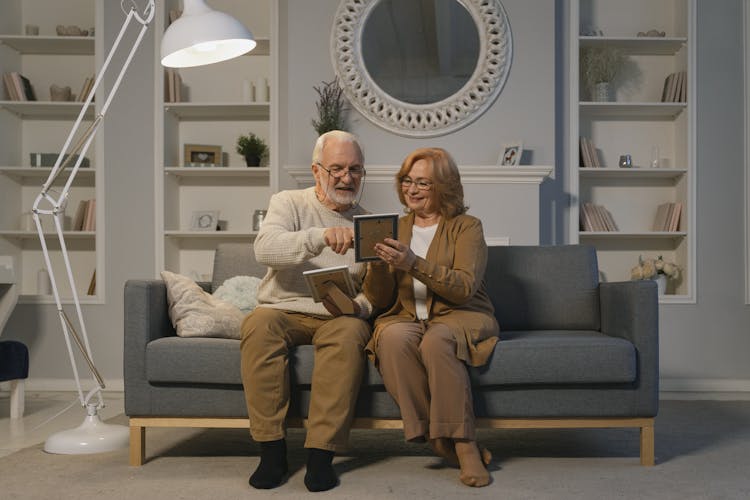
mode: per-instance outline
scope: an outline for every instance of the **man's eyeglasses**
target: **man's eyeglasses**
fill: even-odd
[[[365,170],[363,166],[357,165],[351,166],[349,167],[333,166],[329,168],[324,167],[321,163],[317,162],[315,164],[323,169],[332,177],[337,179],[343,177],[348,174],[353,178],[359,178],[363,175]]]
[[[423,180],[419,180],[415,181],[408,177],[401,178],[401,186],[405,188],[410,188],[413,184],[416,185],[417,189],[424,191],[432,189],[433,183],[428,181]]]

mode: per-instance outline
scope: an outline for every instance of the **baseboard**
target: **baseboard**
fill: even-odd
[[[662,378],[660,381],[660,399],[715,399],[719,400],[728,399],[750,399],[750,380],[746,379],[700,379],[678,378]]]
[[[29,378],[25,380],[24,386],[25,392],[77,392],[77,387],[74,379]],[[103,393],[112,392],[124,392],[124,383],[123,379],[115,379],[113,380],[105,380],[106,387]],[[96,385],[89,380],[82,381],[82,388],[85,394]],[[7,383],[3,382],[0,386],[0,391],[5,392],[9,391]]]
[[[662,378],[660,382],[660,399],[695,399],[697,395],[705,399],[727,399],[728,396],[735,395],[740,399],[750,399],[750,379],[701,379],[679,378]],[[77,391],[74,379],[60,379],[30,378],[25,380],[25,392],[54,392]],[[106,380],[105,392],[124,392],[124,386],[123,379]],[[0,392],[8,392],[8,383],[4,382],[0,384]],[[91,381],[86,381],[83,387],[85,391],[92,386]]]

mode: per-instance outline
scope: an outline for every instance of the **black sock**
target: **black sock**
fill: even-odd
[[[260,463],[253,474],[249,477],[249,484],[255,488],[260,489],[269,489],[274,488],[282,484],[288,471],[286,443],[284,439],[260,443],[261,451],[261,458]]]
[[[307,462],[307,470],[304,479],[304,483],[309,491],[316,492],[330,490],[339,483],[333,468],[332,463],[334,452],[310,447]]]

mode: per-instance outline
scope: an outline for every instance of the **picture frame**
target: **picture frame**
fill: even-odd
[[[321,302],[323,298],[329,293],[329,288],[331,284],[336,285],[343,293],[352,298],[356,295],[356,291],[348,266],[343,265],[304,271],[303,276],[307,284],[314,302]]]
[[[515,142],[505,143],[502,148],[498,163],[501,166],[518,166],[523,152],[523,144],[520,140]]]
[[[190,229],[193,231],[217,231],[219,220],[219,210],[198,210],[192,212]]]
[[[374,247],[376,243],[381,242],[386,238],[397,239],[398,218],[398,214],[394,213],[378,214],[356,215],[353,217],[355,238],[354,239],[355,261],[358,262],[379,260],[379,257],[375,254]]]
[[[222,164],[222,147],[217,145],[184,144],[184,167],[220,167]]]

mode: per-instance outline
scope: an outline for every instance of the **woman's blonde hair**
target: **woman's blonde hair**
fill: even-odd
[[[395,178],[396,182],[396,188],[400,202],[405,206],[407,205],[401,185],[402,180],[407,177],[413,166],[418,160],[425,160],[432,168],[433,177],[432,182],[432,190],[436,197],[439,211],[444,218],[449,219],[466,212],[468,207],[464,205],[464,194],[459,171],[452,156],[445,149],[432,147],[430,148],[419,148],[410,153],[403,162]]]

